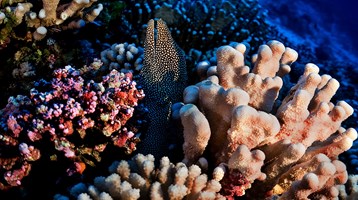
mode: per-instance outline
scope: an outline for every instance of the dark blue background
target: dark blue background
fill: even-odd
[[[297,43],[305,43],[313,48],[320,48],[318,58],[323,59],[338,59],[344,61],[352,61],[358,68],[358,1],[350,0],[271,0],[259,0],[260,3],[264,8],[268,10],[268,17],[269,21],[272,25],[276,25],[279,29],[284,30],[289,38],[296,40]]]

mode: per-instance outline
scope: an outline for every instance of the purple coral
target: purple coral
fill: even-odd
[[[137,89],[131,74],[124,74],[114,70],[104,77],[102,81],[97,83],[91,80],[87,82],[80,76],[80,72],[70,66],[53,71],[53,79],[49,82],[42,80],[35,83],[35,87],[30,92],[30,96],[23,96],[11,97],[6,107],[0,111],[1,115],[0,122],[0,161],[1,167],[0,172],[4,178],[0,182],[0,189],[4,189],[21,184],[21,180],[29,174],[33,162],[40,159],[41,151],[45,155],[51,155],[51,160],[61,157],[71,161],[72,165],[68,166],[67,172],[70,176],[75,173],[82,173],[88,164],[92,165],[101,160],[100,153],[104,151],[107,146],[111,145],[124,148],[127,153],[131,153],[139,140],[132,131],[125,126],[127,122],[133,115],[134,107],[138,105],[138,101],[144,97],[143,91]],[[52,149],[46,149],[50,145]]]

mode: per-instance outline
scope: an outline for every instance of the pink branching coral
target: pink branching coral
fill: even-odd
[[[347,173],[345,165],[337,159],[339,154],[351,148],[353,142],[357,137],[357,131],[351,128],[345,130],[340,124],[353,113],[353,108],[344,101],[340,101],[334,105],[331,101],[339,86],[339,82],[328,75],[319,75],[319,70],[317,66],[311,63],[306,65],[304,73],[283,100],[277,98],[283,85],[282,77],[290,71],[290,66],[297,58],[297,52],[276,41],[271,41],[260,47],[257,55],[253,56],[252,69],[245,65],[246,45],[236,43],[231,46],[224,46],[219,48],[216,55],[217,66],[209,66],[207,62],[199,63],[198,70],[202,77],[202,81],[185,89],[183,103],[178,103],[173,106],[173,117],[181,120],[184,130],[184,162],[190,164],[196,162],[205,152],[209,153],[210,160],[227,168],[224,177],[221,182],[223,187],[222,193],[228,198],[245,195],[251,199],[277,198],[282,199],[310,199],[335,198],[338,194],[337,185],[344,184],[347,180]]]
[[[76,173],[82,173],[87,164],[92,165],[101,160],[101,154],[109,144],[126,149],[126,153],[131,153],[139,140],[132,131],[125,126],[128,120],[133,116],[134,108],[144,96],[143,91],[136,88],[136,83],[131,80],[131,74],[123,74],[113,69],[101,82],[85,81],[80,75],[80,71],[76,70],[70,66],[53,71],[53,79],[49,82],[43,80],[36,82],[35,87],[30,92],[29,96],[20,95],[10,98],[6,107],[0,111],[1,115],[0,124],[0,159],[1,167],[0,172],[3,176],[0,182],[0,189],[20,185],[23,177],[27,176],[30,171],[33,162],[39,160],[40,156],[52,152],[51,159],[62,157],[66,158],[72,162],[67,171],[69,175]],[[45,149],[50,145],[52,149]]]

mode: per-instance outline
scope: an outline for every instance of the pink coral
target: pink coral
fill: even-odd
[[[131,80],[131,74],[126,75],[115,70],[111,71],[101,82],[86,81],[80,76],[80,72],[69,66],[62,69],[58,69],[53,72],[53,79],[49,82],[42,80],[35,83],[36,87],[31,90],[29,96],[19,96],[15,98],[10,98],[7,106],[1,111],[0,128],[0,161],[5,167],[0,172],[4,174],[6,182],[0,182],[1,188],[19,185],[21,181],[30,171],[33,162],[39,160],[42,151],[54,152],[56,156],[71,160],[74,164],[68,168],[68,174],[82,173],[86,164],[94,165],[93,161],[85,157],[91,156],[98,163],[101,159],[100,154],[109,145],[125,148],[125,153],[130,153],[136,149],[135,145],[139,140],[132,131],[125,126],[127,122],[133,115],[134,107],[138,105],[138,101],[144,97],[143,91],[136,88],[136,83]],[[44,149],[48,144],[52,144],[52,149]],[[89,140],[94,141],[88,144]],[[87,134],[88,130],[92,133]]]

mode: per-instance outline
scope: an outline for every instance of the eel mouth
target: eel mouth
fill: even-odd
[[[148,68],[149,71],[153,71],[155,67],[161,73],[154,75],[152,80],[157,81],[161,81],[162,77],[165,72],[164,68],[168,68],[172,70],[175,68],[177,68],[179,63],[185,62],[185,54],[181,52],[181,51],[176,44],[171,36],[170,31],[165,22],[161,19],[150,19],[147,25],[146,32],[146,36],[144,44],[144,54],[145,58],[144,63]],[[178,79],[177,75],[175,78]]]
[[[157,27],[158,25],[158,20],[152,19],[148,22],[147,27],[146,35],[148,36],[148,34],[152,35],[154,46],[158,45],[157,44],[158,36],[158,27]],[[159,19],[162,22],[159,22],[160,23],[166,23],[163,20]]]
[[[161,38],[157,38],[161,36],[160,31],[163,31],[163,33],[170,33],[170,32],[165,22],[161,19],[151,19],[147,24],[147,29],[146,33],[147,37],[148,35],[152,36],[152,40],[156,46],[158,40],[163,39]]]

